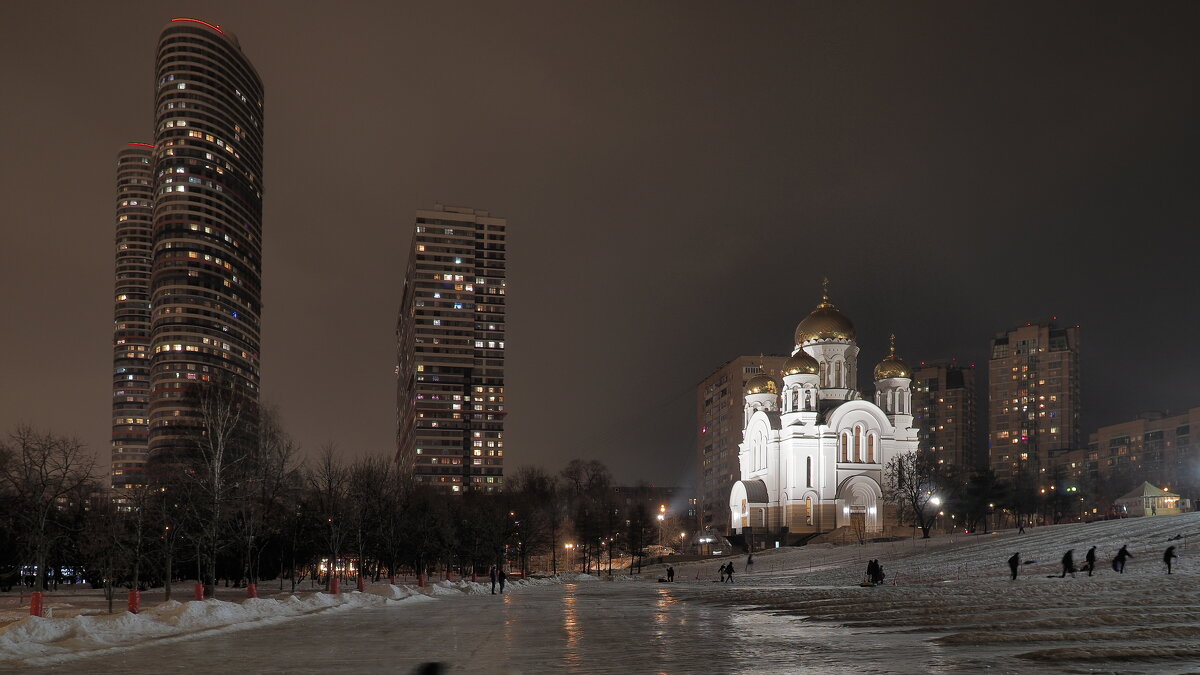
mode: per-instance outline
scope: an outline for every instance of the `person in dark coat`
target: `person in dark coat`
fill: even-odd
[[[1085,558],[1085,566],[1088,572],[1089,578],[1093,575],[1096,559],[1096,547],[1092,546],[1088,551]]]
[[[872,580],[874,584],[880,585],[883,583],[886,575],[883,571],[882,566],[876,559],[875,561],[875,575]]]
[[[1114,571],[1124,574],[1123,573],[1127,559],[1133,557],[1131,553],[1129,553],[1126,546],[1122,546],[1114,559],[1112,564]]]
[[[669,565],[666,570],[667,582],[673,582],[674,577],[675,573],[673,567]]]
[[[866,573],[868,582],[875,583],[877,572],[877,561],[873,559],[868,562]]]
[[[1008,563],[1011,573],[1011,580],[1015,580],[1017,577],[1020,563],[1019,552],[1015,554],[1008,559]]]
[[[1175,552],[1176,547],[1172,545],[1165,550],[1163,557],[1163,561],[1167,568],[1168,574],[1172,574],[1172,561],[1178,557]]]
[[[1073,563],[1073,549],[1069,549],[1064,555],[1062,559],[1062,565],[1063,571],[1060,578],[1065,578],[1066,574],[1070,573],[1073,578],[1075,577],[1076,569]]]
[[[1025,525],[1023,520],[1019,522],[1019,529],[1018,534],[1024,534],[1025,532]]]
[[[726,566],[726,583],[733,583],[734,567],[731,560]]]
[[[499,586],[500,594],[503,594],[507,576],[506,571],[500,570],[498,574]]]
[[[494,566],[492,566],[490,572],[491,590],[491,594],[496,594],[497,576],[497,568]]]
[[[723,584],[725,582],[726,570],[726,565],[722,564],[719,569],[720,576],[720,580]]]

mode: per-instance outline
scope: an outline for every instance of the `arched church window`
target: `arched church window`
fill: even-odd
[[[861,446],[862,436],[862,427],[855,427],[854,432],[854,462],[862,462]]]
[[[813,525],[813,502],[811,497],[806,497],[805,503],[806,525]]]
[[[875,438],[874,434],[868,434],[867,439],[867,462],[872,463],[876,462],[875,455]]]
[[[822,361],[820,364],[820,386],[824,387],[828,387],[828,371],[829,371],[827,362]]]
[[[805,390],[804,397],[804,406],[805,410],[812,410],[812,403],[811,390]]]
[[[848,451],[849,441],[849,433],[844,433],[839,437],[840,447],[840,461],[845,462],[849,461]]]
[[[812,487],[812,456],[806,458],[806,487]]]
[[[835,361],[833,364],[832,386],[836,388],[843,386],[843,379],[842,374],[843,365],[841,361]]]

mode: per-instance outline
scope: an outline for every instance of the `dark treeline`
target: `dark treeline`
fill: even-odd
[[[1091,477],[1085,472],[1078,478],[1068,477],[1062,466],[1054,466],[1039,475],[1028,469],[1011,476],[999,477],[991,470],[938,465],[935,454],[926,449],[902,454],[893,458],[885,468],[884,499],[895,507],[902,523],[920,528],[926,538],[936,522],[942,528],[952,526],[972,532],[1002,526],[1014,527],[1021,523],[1053,524],[1078,520],[1104,517],[1117,498],[1140,483],[1144,476],[1133,473],[1115,474],[1103,480]],[[1189,489],[1193,483],[1180,480]]]
[[[614,557],[637,555],[653,540],[654,525],[646,507],[616,505],[609,471],[601,462],[574,460],[558,475],[528,467],[508,476],[505,492],[491,495],[472,492],[454,496],[413,483],[388,456],[345,461],[332,443],[323,447],[314,461],[300,462],[297,444],[281,429],[277,415],[268,410],[257,416],[255,439],[227,431],[238,427],[237,411],[219,400],[204,412],[206,429],[196,437],[191,456],[149,463],[144,486],[109,491],[100,488],[100,474],[80,442],[21,426],[0,442],[0,588],[25,583],[39,590],[81,580],[106,589],[110,604],[117,588],[162,588],[169,600],[181,579],[198,580],[210,598],[220,582],[239,587],[272,579],[288,590],[305,581],[327,587],[331,577],[378,580],[396,575],[452,571],[463,575],[486,574],[492,565],[528,574],[532,558],[544,572],[559,573],[568,541],[573,567],[590,570],[612,567]]]

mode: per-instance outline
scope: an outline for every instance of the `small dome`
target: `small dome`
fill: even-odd
[[[894,378],[911,378],[911,371],[907,365],[895,352],[895,336],[892,335],[889,350],[889,354],[874,368],[874,376],[876,381]]]
[[[855,337],[855,330],[852,322],[829,301],[826,280],[821,303],[805,318],[798,325],[795,332],[795,344],[799,345],[807,342],[824,339],[835,339],[852,341]]]
[[[745,387],[745,394],[749,395],[766,393],[773,394],[778,394],[778,386],[774,379],[765,373],[760,373],[750,378]]]
[[[815,375],[819,374],[819,364],[814,358],[802,349],[785,361],[783,365],[783,372],[785,376],[805,374],[810,375]]]

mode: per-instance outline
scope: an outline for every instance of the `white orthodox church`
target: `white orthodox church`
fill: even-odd
[[[884,521],[882,490],[884,467],[893,456],[918,449],[911,407],[911,370],[895,353],[894,337],[889,355],[874,368],[875,402],[862,399],[857,388],[857,358],[859,351],[852,322],[831,303],[826,292],[817,308],[796,327],[793,354],[784,364],[781,381],[768,372],[755,375],[746,384],[743,440],[740,447],[741,480],[733,485],[729,501],[733,532],[740,534],[771,534],[783,542],[793,535],[829,532],[845,525],[866,533],[883,531]]]

